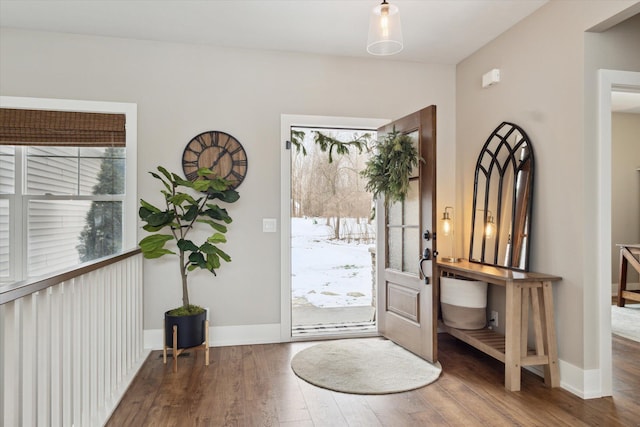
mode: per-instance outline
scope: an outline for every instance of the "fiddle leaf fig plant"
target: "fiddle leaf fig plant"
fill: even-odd
[[[374,198],[378,198],[381,194],[384,197],[386,207],[392,203],[404,201],[409,190],[409,179],[413,168],[418,166],[419,162],[424,160],[420,157],[417,149],[411,137],[398,131],[394,128],[392,132],[388,133],[376,146],[376,151],[367,162],[361,174],[367,181],[365,189],[373,194]]]
[[[211,201],[216,199],[226,203],[236,202],[239,198],[238,192],[230,188],[231,182],[216,176],[210,169],[202,168],[198,170],[198,178],[193,181],[186,180],[174,173],[168,172],[164,167],[158,166],[159,173],[149,172],[152,176],[160,181],[164,187],[161,191],[165,201],[165,206],[160,208],[140,199],[139,217],[147,224],[142,228],[151,233],[138,243],[145,258],[152,259],[168,255],[174,255],[178,257],[182,288],[182,305],[175,314],[193,314],[204,311],[201,307],[190,305],[187,279],[189,272],[198,269],[208,270],[216,276],[216,271],[221,265],[221,261],[230,262],[232,258],[217,245],[226,242],[227,224],[233,222],[227,211]],[[196,224],[203,224],[202,228],[209,229],[209,233],[198,242],[191,240],[191,232],[196,229]],[[167,242],[175,241],[175,250],[166,247]],[[191,194],[200,192],[199,197]]]

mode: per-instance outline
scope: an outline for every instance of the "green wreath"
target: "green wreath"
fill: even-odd
[[[376,145],[376,153],[370,158],[361,174],[367,181],[366,190],[371,192],[375,198],[383,195],[386,207],[391,203],[404,201],[409,191],[409,179],[412,169],[417,166],[420,161],[425,162],[419,155],[411,137],[394,129],[389,133]]]

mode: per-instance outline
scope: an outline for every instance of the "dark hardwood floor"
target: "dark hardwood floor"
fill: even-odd
[[[403,393],[376,396],[350,395],[317,388],[298,378],[290,369],[290,360],[295,353],[314,343],[307,342],[211,348],[211,366],[204,367],[204,353],[191,351],[189,356],[179,358],[178,374],[172,373],[171,364],[164,365],[159,351],[152,352],[106,426],[394,426],[603,426],[640,426],[640,343],[613,336],[614,368],[614,397],[583,400],[562,389],[549,389],[544,386],[542,379],[523,369],[521,392],[508,392],[503,388],[505,365],[446,334],[439,334],[439,354],[444,373],[437,382],[420,389]]]

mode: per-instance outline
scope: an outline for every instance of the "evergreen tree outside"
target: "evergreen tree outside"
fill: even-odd
[[[87,214],[85,226],[79,237],[80,243],[77,248],[81,261],[84,262],[121,252],[122,246],[122,201],[93,201]],[[105,149],[104,155],[101,161],[100,170],[97,177],[98,181],[92,191],[92,195],[116,195],[124,193],[125,161],[121,148],[110,147]]]

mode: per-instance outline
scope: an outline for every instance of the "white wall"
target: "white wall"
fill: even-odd
[[[612,283],[619,283],[620,248],[615,244],[640,242],[640,114],[622,113],[613,113],[612,118],[612,231],[612,254],[611,258],[612,272]],[[629,283],[638,283],[638,273],[630,267],[629,272]]]
[[[193,273],[191,300],[211,308],[212,324],[219,326],[271,325],[280,323],[280,234],[262,232],[262,217],[280,218],[280,114],[298,114],[395,119],[431,104],[438,106],[438,168],[440,205],[450,204],[454,186],[455,94],[455,67],[370,59],[352,59],[337,57],[226,49],[197,45],[176,44],[3,29],[0,35],[0,88],[3,95],[119,101],[138,103],[138,195],[152,202],[159,202],[157,182],[146,173],[160,164],[181,173],[180,160],[184,147],[191,137],[205,130],[222,130],[238,138],[247,151],[249,162],[248,175],[239,189],[241,200],[228,208],[233,219],[225,248],[234,260],[220,269],[217,278],[201,271]],[[180,304],[179,277],[175,260],[145,261],[145,329],[159,329],[164,311]]]
[[[511,121],[523,127],[531,139],[536,160],[530,270],[563,276],[563,280],[554,288],[556,321],[563,382],[571,371],[579,371],[597,366],[597,344],[584,336],[594,335],[585,325],[585,317],[592,317],[585,302],[595,291],[590,269],[595,260],[590,249],[590,238],[596,227],[596,218],[584,208],[591,206],[592,183],[587,183],[585,176],[593,173],[595,150],[595,134],[585,137],[585,111],[592,108],[595,121],[597,71],[589,69],[593,76],[593,96],[585,102],[585,31],[638,2],[578,1],[552,1],[457,65],[457,176],[459,204],[465,209],[465,241],[468,249],[471,201],[473,190],[473,171],[480,148],[492,130],[503,121]],[[493,68],[501,69],[501,83],[486,89],[481,88],[481,75]],[[503,311],[504,292],[492,292],[489,306]],[[628,51],[620,53],[615,51],[610,56],[631,55]],[[585,383],[574,385],[579,388],[586,387]]]

